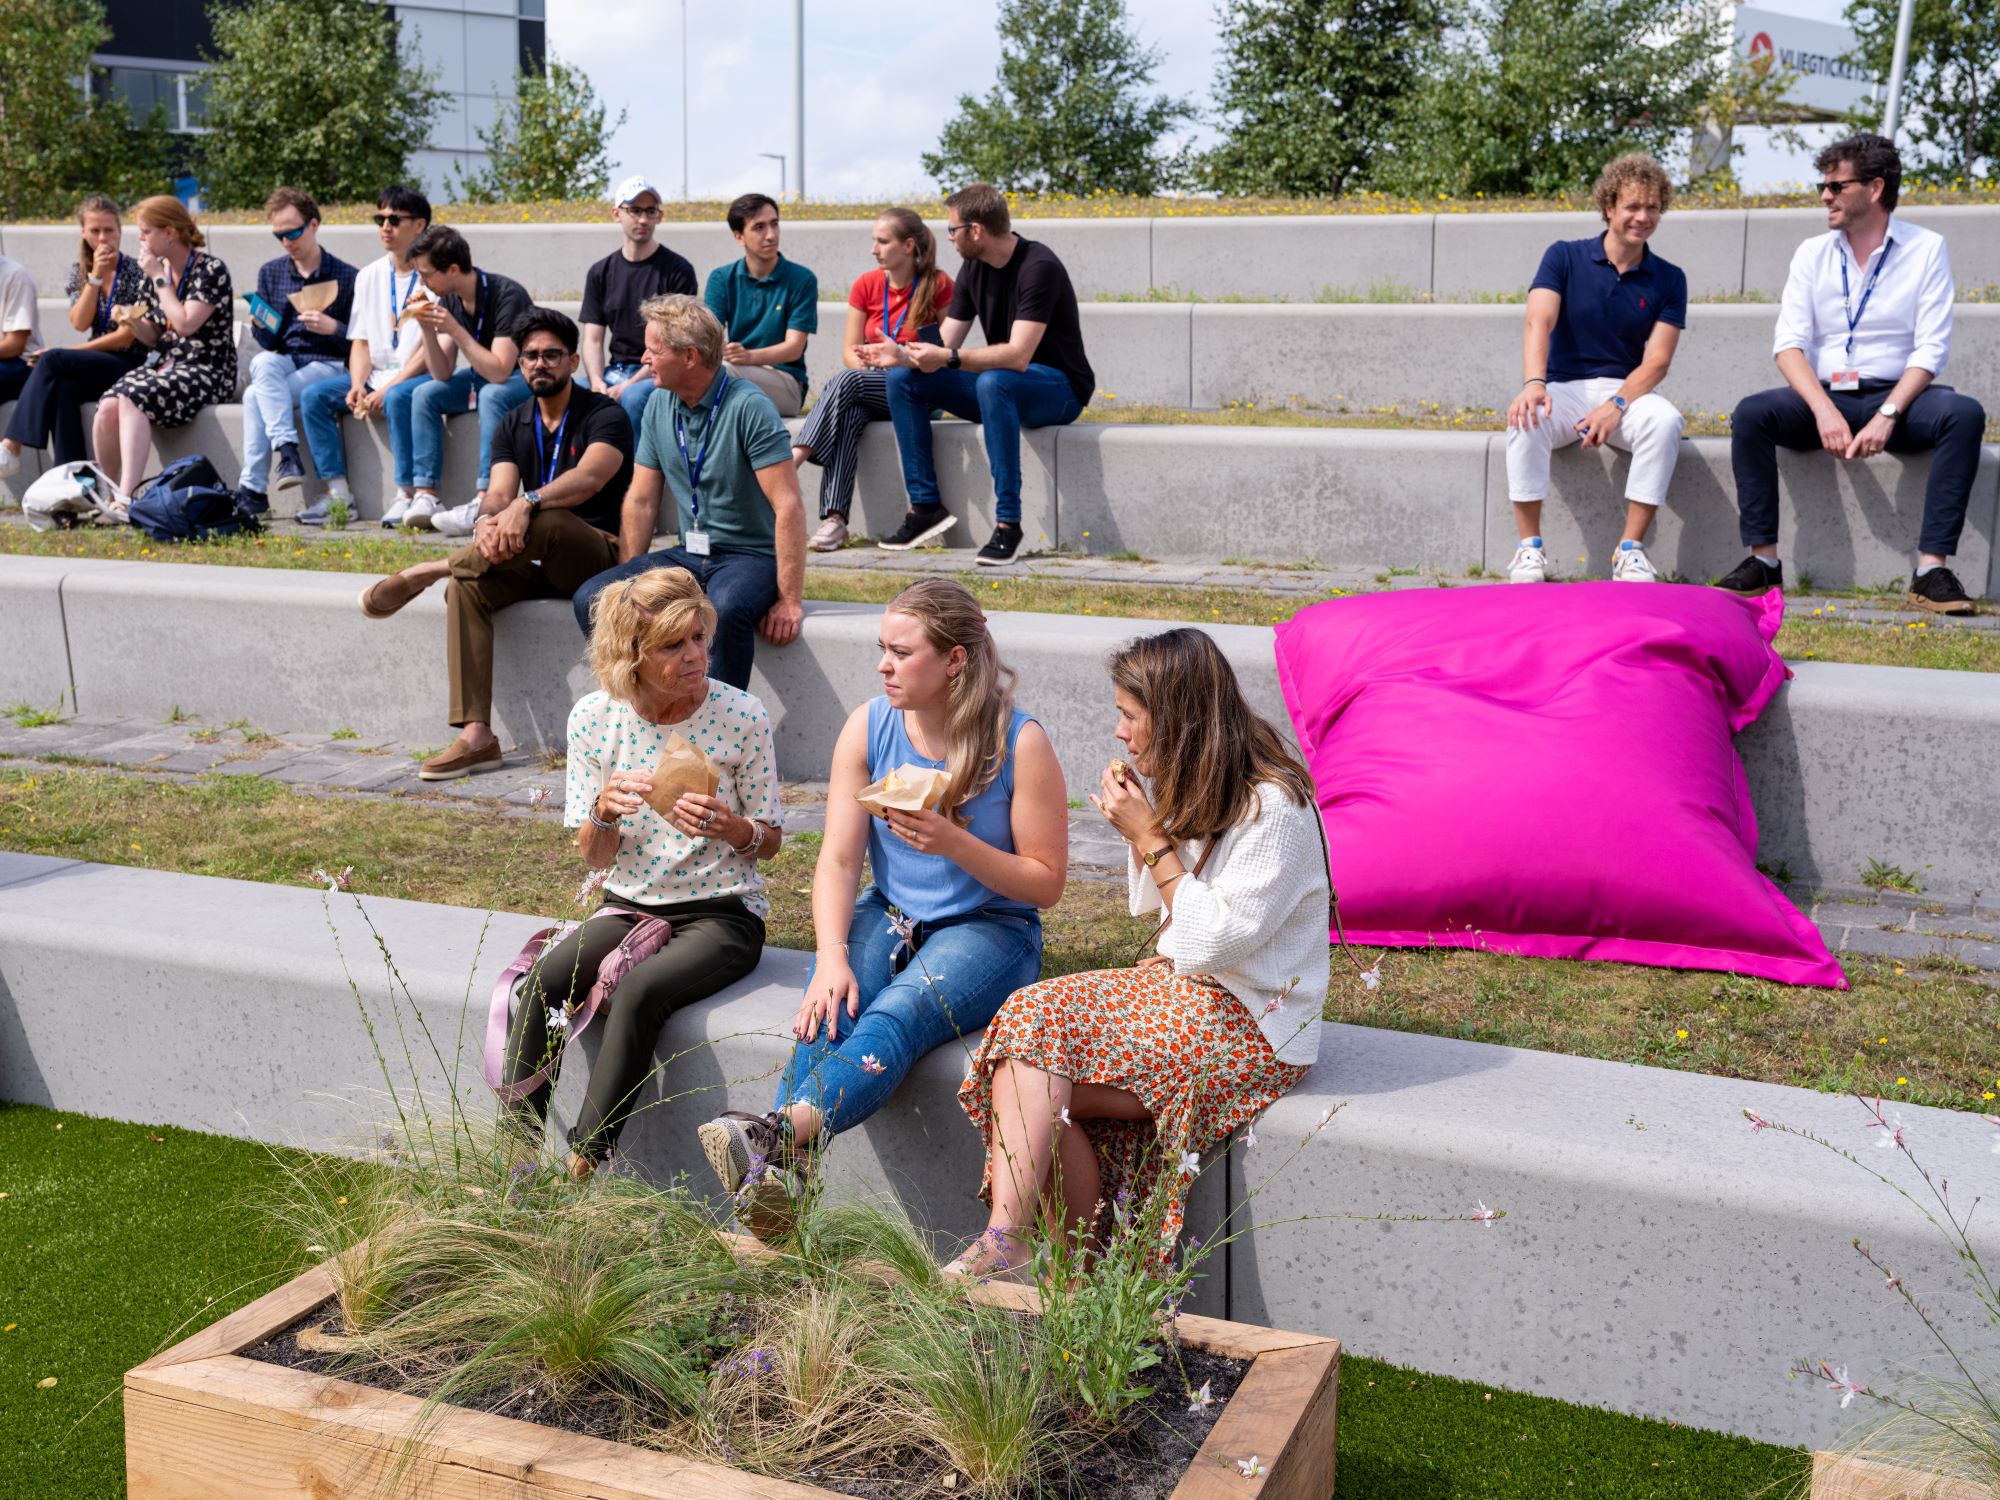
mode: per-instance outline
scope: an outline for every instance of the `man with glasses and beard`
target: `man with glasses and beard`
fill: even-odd
[[[1973,602],[1948,565],[1965,520],[1986,420],[1979,402],[1935,381],[1947,365],[1953,318],[1954,282],[1942,236],[1893,216],[1900,190],[1900,160],[1892,141],[1864,132],[1835,142],[1814,158],[1830,232],[1805,241],[1793,257],[1777,324],[1774,353],[1787,385],[1744,398],[1732,421],[1732,459],[1743,541],[1752,553],[1718,584],[1749,595],[1781,586],[1777,449],[1823,450],[1842,460],[1863,459],[1880,452],[1932,452],[1916,566],[1906,598],[1914,604],[1944,614],[1972,613]]]
[[[528,598],[571,598],[584,583],[617,563],[617,533],[635,462],[632,427],[616,400],[575,384],[580,336],[576,325],[560,312],[535,306],[514,325],[519,364],[534,399],[509,412],[496,431],[490,480],[471,543],[445,559],[417,564],[372,585],[361,596],[362,611],[371,619],[388,619],[438,580],[449,580],[446,596],[450,721],[460,732],[454,743],[419,767],[421,779],[439,782],[501,767],[503,754],[491,727],[495,612]]]

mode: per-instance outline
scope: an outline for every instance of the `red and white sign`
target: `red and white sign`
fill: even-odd
[[[1797,76],[1785,95],[1788,102],[1831,115],[1843,113],[1875,94],[1877,81],[1854,54],[1858,42],[1852,30],[1844,25],[1805,19],[1758,7],[1738,5],[1735,18],[1736,50],[1758,76],[1789,71]]]

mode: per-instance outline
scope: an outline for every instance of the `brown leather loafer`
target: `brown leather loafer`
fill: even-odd
[[[359,602],[362,612],[370,619],[387,619],[399,611],[424,591],[425,585],[409,580],[402,572],[377,581],[361,593]]]
[[[503,752],[497,742],[478,750],[472,750],[461,742],[456,742],[443,752],[423,762],[419,768],[419,779],[426,781],[444,781],[464,777],[477,772],[501,768],[504,760]]]

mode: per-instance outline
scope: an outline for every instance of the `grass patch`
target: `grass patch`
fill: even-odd
[[[19,700],[4,710],[5,717],[11,719],[16,727],[24,729],[58,725],[64,721],[60,697],[55,705],[48,707],[39,707]]]
[[[1328,1018],[1386,1028],[1963,1108],[1987,1108],[1986,1093],[2000,1089],[1993,1038],[2000,1023],[2000,993],[1947,964],[1929,968],[1855,956],[1846,961],[1853,989],[1845,993],[1797,988],[1731,976],[1462,952],[1412,950],[1385,956],[1382,989],[1372,993],[1337,965]],[[422,799],[307,796],[256,778],[215,774],[186,782],[97,772],[0,770],[0,848],[83,860],[310,887],[314,869],[352,866],[356,892],[537,915],[569,914],[582,867],[568,834],[548,822]],[[1045,976],[1126,964],[1151,927],[1126,915],[1123,889],[1106,881],[1072,880],[1063,901],[1045,916]],[[819,837],[795,833],[766,871],[773,946],[811,949],[810,883]]]

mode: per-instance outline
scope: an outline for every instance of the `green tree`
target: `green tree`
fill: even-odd
[[[1368,184],[1372,165],[1416,80],[1423,46],[1438,37],[1442,22],[1439,0],[1224,0],[1218,15],[1221,63],[1214,96],[1222,117],[1222,140],[1201,159],[1203,184],[1231,194],[1338,195]]]
[[[609,188],[609,139],[626,121],[625,110],[607,124],[606,110],[586,74],[549,54],[546,74],[523,72],[517,82],[515,99],[501,107],[493,126],[478,133],[491,159],[485,170],[459,177],[459,195],[468,202],[525,202],[600,198]]]
[[[1092,191],[1148,195],[1177,184],[1186,169],[1182,158],[1164,153],[1161,137],[1197,116],[1192,100],[1147,95],[1161,58],[1157,50],[1142,46],[1128,28],[1125,0],[1001,0],[997,25],[1002,44],[997,83],[984,100],[960,96],[957,115],[946,124],[936,151],[922,155],[924,169],[948,189],[976,180],[1021,193],[1087,193]]]
[[[1423,76],[1378,173],[1379,184],[1414,194],[1496,195],[1577,191],[1588,187],[1605,161],[1627,151],[1646,151],[1663,159],[1699,118],[1722,80],[1726,41],[1718,7],[1709,0],[1463,0],[1450,28],[1426,61]]]
[[[443,96],[431,75],[401,42],[399,25],[388,6],[365,0],[217,0],[209,12],[218,53],[205,77],[210,134],[202,138],[199,156],[207,201],[217,208],[256,207],[279,184],[298,186],[325,201],[371,201],[383,185],[406,178],[410,153],[423,144]]]
[[[164,115],[158,115],[141,131],[134,131],[123,101],[105,98],[94,85],[87,95],[78,80],[97,77],[90,59],[109,37],[104,10],[97,0],[0,0],[0,218],[65,217],[84,193],[104,190],[126,199],[161,190],[167,182]]]
[[[1899,131],[1906,171],[1972,179],[2000,158],[2000,7],[1987,0],[1915,0]],[[1896,0],[1853,0],[1846,15],[1859,40],[1856,54],[1885,85],[1890,73],[1899,6]],[[1850,122],[1858,128],[1879,129],[1887,99],[1856,111]]]

